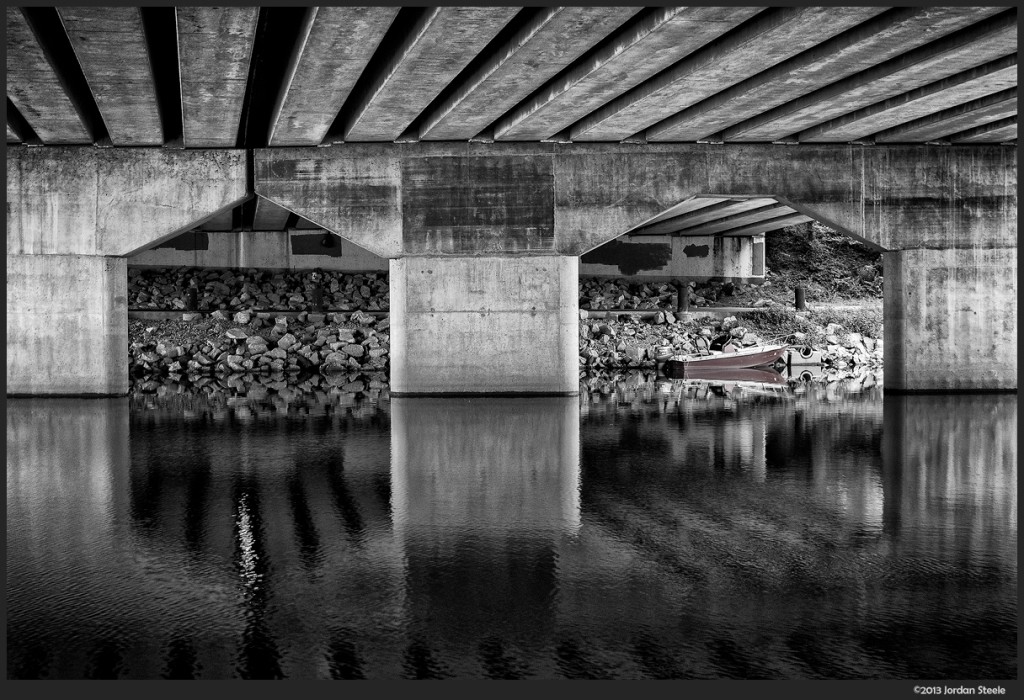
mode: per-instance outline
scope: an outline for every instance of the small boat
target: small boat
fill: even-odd
[[[780,344],[778,345],[762,345],[739,349],[732,349],[728,346],[722,351],[710,351],[706,354],[699,354],[673,355],[666,360],[662,368],[668,376],[670,372],[679,374],[688,369],[701,368],[734,369],[769,367],[784,357],[790,345]]]

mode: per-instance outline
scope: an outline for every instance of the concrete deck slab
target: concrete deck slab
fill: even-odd
[[[1001,143],[1017,139],[1017,116],[998,120],[992,123],[979,126],[947,137],[951,143]]]
[[[466,140],[478,134],[552,77],[638,12],[639,7],[552,7],[541,9],[534,19],[520,30],[446,100],[423,119],[418,138],[429,140]]]
[[[624,139],[726,88],[789,58],[882,12],[883,8],[774,8],[759,15],[719,42],[714,42],[579,121],[569,130],[573,141],[615,141]]]
[[[651,13],[631,23],[610,39],[582,64],[557,77],[524,105],[501,120],[495,127],[495,139],[508,141],[545,139],[557,134],[602,105],[619,96],[747,20],[763,9],[754,7],[713,8],[707,7],[654,8]]]
[[[517,12],[517,8],[503,7],[476,8],[466,7],[442,7],[426,9],[403,43],[395,51],[393,57],[374,80],[355,108],[344,130],[344,141],[395,141],[413,121],[498,33]]]
[[[164,140],[151,63],[139,8],[130,7],[80,8],[57,7],[57,11],[66,30],[112,143],[116,146],[161,146]]]
[[[971,128],[975,125],[1011,116],[1017,114],[1017,89],[1015,87],[940,111],[874,134],[871,137],[878,143],[914,142],[935,140]]]
[[[232,148],[236,145],[258,15],[258,7],[176,7],[176,12],[184,145],[189,148],[218,147]]]
[[[654,224],[635,229],[632,233],[640,235],[652,235],[672,233],[704,224],[708,224],[750,210],[778,204],[775,200],[768,198],[752,198],[739,201],[724,200],[719,204],[699,209],[693,212],[666,219]]]
[[[724,130],[721,135],[725,141],[776,141],[861,108],[998,59],[1016,52],[1017,21],[1016,12],[1002,13],[829,85]]]
[[[59,77],[53,68],[21,11],[17,8],[8,6],[5,10],[6,22],[6,46],[7,96],[43,142],[50,144],[87,144],[93,141],[83,122],[81,116]]]
[[[1016,56],[1004,58],[921,87],[856,111],[812,128],[798,135],[800,142],[847,142],[866,137],[873,133],[962,104],[966,102],[1015,87],[1017,82]]]
[[[313,146],[321,143],[363,71],[398,12],[398,7],[314,7],[309,9],[310,14],[272,119],[268,142],[270,146]]]
[[[875,17],[835,37],[747,79],[649,128],[646,134],[648,141],[697,141],[779,105],[823,87],[1004,10],[992,7],[968,8],[896,8]]]

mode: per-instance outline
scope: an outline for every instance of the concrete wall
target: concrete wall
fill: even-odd
[[[7,255],[7,395],[124,395],[128,392],[127,318],[127,267],[125,258],[75,255]]]
[[[1016,292],[1017,269],[1016,248],[991,249],[908,250],[885,253],[883,261],[886,285],[884,302],[885,334],[884,384],[887,390],[926,391],[983,390],[1011,390],[1017,388],[1017,365]]]
[[[313,229],[304,230],[256,232],[212,232],[190,231],[154,248],[131,256],[128,261],[130,266],[149,267],[168,267],[261,268],[298,270],[315,268],[344,271],[388,271],[388,260],[334,235],[329,254],[312,254],[308,251],[321,251],[320,242],[327,232]],[[753,243],[764,242],[764,236],[727,237],[705,236],[696,237],[644,236],[625,235],[581,256],[580,276],[610,276],[657,280],[670,279],[705,281],[710,278],[744,281],[764,278],[764,246],[755,247]]]
[[[656,280],[704,281],[712,278],[742,282],[764,279],[764,235],[727,237],[717,236],[635,236],[625,235],[584,254],[580,262],[580,276],[609,276]]]
[[[577,257],[527,256],[519,257],[409,257],[390,261],[391,319],[391,393],[397,395],[427,393],[524,393],[577,394],[578,390],[578,263]]]
[[[372,253],[351,242],[317,229],[289,231],[245,232],[211,232],[193,231],[183,234],[160,246],[131,256],[127,261],[131,266],[150,267],[170,267],[259,268],[299,270],[316,268],[349,272],[364,271],[388,271],[388,260]],[[328,234],[332,241],[332,248],[323,248],[319,243]]]

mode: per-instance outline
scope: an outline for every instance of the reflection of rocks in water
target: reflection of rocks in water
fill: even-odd
[[[851,372],[841,375],[835,372],[823,373],[817,367],[813,373],[802,367],[777,373],[773,370],[744,370],[734,378],[725,377],[673,379],[649,370],[608,371],[585,374],[580,380],[580,400],[585,412],[592,406],[604,406],[611,410],[618,407],[660,406],[665,409],[681,401],[696,401],[758,403],[782,403],[796,400],[833,401],[850,399],[875,400],[882,396],[881,376],[870,371]]]
[[[281,375],[234,375],[224,379],[206,377],[195,383],[150,380],[133,384],[130,390],[129,403],[132,412],[149,411],[163,411],[189,419],[196,419],[211,413],[215,419],[229,413],[236,420],[250,420],[254,418],[295,414],[331,414],[341,409],[358,417],[374,414],[387,405],[389,396],[387,377],[384,373],[366,374],[355,373],[326,376],[315,374],[296,377]]]

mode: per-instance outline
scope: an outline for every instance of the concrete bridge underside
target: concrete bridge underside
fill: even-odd
[[[895,391],[1016,390],[1016,152],[1008,146],[901,146],[725,144],[420,144],[350,144],[321,149],[195,150],[59,148],[21,149],[8,155],[8,394],[124,394],[127,390],[127,308],[125,296],[127,256],[185,232],[256,195],[391,260],[392,388],[393,393],[576,393],[578,385],[577,256],[634,228],[658,221],[687,198],[767,196],[885,250],[885,385]]]

